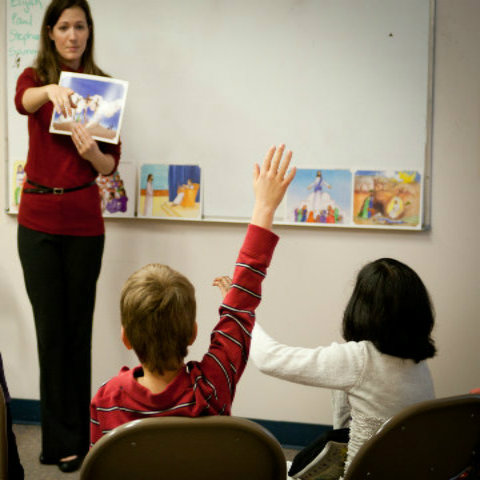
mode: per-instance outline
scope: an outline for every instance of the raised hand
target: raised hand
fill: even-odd
[[[255,195],[255,203],[252,215],[251,223],[265,228],[270,229],[272,225],[275,211],[282,200],[288,187],[296,174],[296,169],[294,166],[288,173],[288,169],[292,156],[292,152],[288,151],[283,159],[282,159],[285,148],[283,144],[278,147],[272,146],[267,153],[261,167],[257,163],[254,168],[253,184]]]

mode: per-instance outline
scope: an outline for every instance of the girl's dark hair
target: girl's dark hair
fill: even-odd
[[[429,295],[420,277],[408,266],[394,259],[382,258],[365,265],[359,272],[354,290],[345,310],[343,320],[343,336],[346,341],[370,340],[380,352],[406,359],[412,359],[416,362],[435,356],[436,350],[431,334],[434,324],[434,314]]]
[[[40,36],[39,50],[34,63],[34,67],[39,78],[43,84],[58,83],[60,75],[60,63],[54,43],[49,36],[49,31],[53,29],[62,13],[66,9],[77,7],[81,8],[84,12],[89,30],[89,36],[84,54],[82,60],[83,73],[104,76],[108,76],[94,63],[94,27],[93,20],[87,0],[52,0],[47,9],[43,19]]]

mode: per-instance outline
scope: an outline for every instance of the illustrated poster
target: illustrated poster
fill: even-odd
[[[356,225],[421,227],[421,174],[416,171],[399,170],[395,171],[361,170],[355,171],[354,182],[354,221]]]
[[[201,168],[197,165],[143,164],[140,170],[138,205],[138,217],[151,217],[185,219],[201,219],[202,211]]]
[[[53,112],[49,131],[52,133],[72,135],[72,125],[76,122],[82,123],[95,140],[117,144],[119,140],[120,131],[125,105],[128,86],[128,82],[107,77],[89,75],[63,71],[60,76],[59,85],[71,88],[74,92],[70,98],[75,107],[71,109],[71,115],[60,114],[54,110]]]
[[[297,168],[297,173],[287,192],[286,217],[287,222],[304,223],[314,223],[343,225],[351,223],[352,175],[351,171],[347,169],[341,169]]]

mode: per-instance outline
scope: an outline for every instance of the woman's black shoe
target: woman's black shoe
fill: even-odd
[[[65,473],[73,472],[77,470],[81,467],[84,457],[82,456],[76,456],[74,459],[66,461],[60,461],[58,462],[58,466],[61,471]]]
[[[44,456],[42,452],[39,457],[39,462],[42,464],[49,465],[58,464],[58,459],[56,460],[50,459]]]

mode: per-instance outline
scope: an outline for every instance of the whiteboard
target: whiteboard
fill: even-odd
[[[141,2],[110,0],[90,0],[95,26],[96,59],[99,66],[112,76],[129,82],[129,91],[122,129],[122,161],[137,163],[198,164],[202,167],[204,219],[234,219],[248,217],[253,204],[251,183],[253,163],[260,162],[269,146],[283,142],[294,151],[295,165],[320,168],[407,169],[424,170],[429,159],[431,92],[431,22],[433,0],[145,0]],[[8,162],[27,157],[28,141],[25,118],[17,113],[13,104],[16,78],[36,55],[41,21],[47,2],[9,1],[7,5],[7,32]]]

